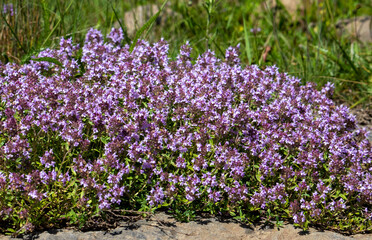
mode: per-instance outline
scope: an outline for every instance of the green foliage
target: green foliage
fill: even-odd
[[[313,1],[294,17],[280,4],[275,8],[268,3],[260,0],[198,1],[199,3],[190,4],[186,1],[154,1],[109,1],[95,0],[88,4],[77,1],[58,1],[45,0],[38,2],[9,1],[18,12],[13,16],[1,14],[0,26],[4,33],[0,41],[1,62],[18,61],[26,55],[28,60],[43,48],[56,46],[60,37],[70,37],[81,44],[88,29],[94,27],[108,33],[116,21],[125,34],[125,42],[129,45],[133,37],[131,50],[141,36],[151,41],[157,41],[162,37],[170,43],[171,56],[175,57],[180,46],[188,39],[193,48],[195,57],[208,49],[214,50],[219,57],[223,57],[224,51],[228,46],[240,45],[242,64],[257,64],[261,67],[276,64],[279,69],[307,81],[317,82],[319,88],[328,81],[334,82],[336,86],[335,97],[353,106],[367,104],[371,99],[372,50],[370,43],[360,44],[352,35],[338,36],[336,26],[337,20],[372,14],[372,6],[368,0],[358,1]],[[148,3],[162,5],[160,11],[150,18],[144,26],[138,30],[135,36],[127,36],[124,13],[135,7]],[[163,18],[169,18],[164,25],[154,25],[159,16]],[[174,12],[170,17],[165,8],[169,8]],[[260,32],[250,31],[259,28]]]

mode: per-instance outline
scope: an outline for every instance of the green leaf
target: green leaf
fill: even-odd
[[[7,232],[13,233],[17,231],[16,230],[11,228],[9,228],[8,227]]]
[[[80,73],[78,73],[74,75],[74,78],[78,78],[84,75]]]
[[[74,169],[72,168],[70,168],[71,171],[74,177],[75,176],[77,175]]]
[[[156,20],[165,6],[165,5],[168,1],[169,0],[165,0],[162,5],[159,11],[148,20],[141,28],[137,31],[135,36],[130,47],[129,52],[132,53],[136,44],[137,44],[138,39],[142,36],[143,32],[148,29],[152,29],[151,28],[153,24]]]
[[[72,223],[76,222],[77,218],[77,215],[73,210],[72,208],[69,213],[67,215],[70,219],[71,220],[70,223]]]
[[[344,200],[347,201],[348,199],[345,194],[342,193],[338,195]]]
[[[84,189],[83,189],[80,194],[80,198],[82,199],[84,197],[85,193]]]
[[[61,67],[63,67],[63,64],[61,62],[54,58],[48,57],[42,57],[38,58],[34,58],[30,60],[41,62],[44,61],[48,62],[53,63]]]
[[[307,221],[305,221],[304,225],[303,223],[303,228],[304,230],[308,230],[309,227],[308,226],[309,222]]]
[[[323,166],[326,171],[329,172],[329,169],[326,163],[324,163]]]
[[[170,204],[166,202],[162,204],[161,207],[168,207]]]
[[[100,139],[104,144],[107,144],[110,139],[110,137],[108,136],[101,136]]]
[[[6,141],[5,137],[4,139],[0,138],[0,147],[4,146],[6,142]]]
[[[261,184],[261,178],[260,180],[261,175],[259,170],[256,174],[256,178]]]

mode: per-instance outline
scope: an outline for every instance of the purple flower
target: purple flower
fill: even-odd
[[[31,197],[31,198],[36,199],[39,197],[37,190],[32,190],[32,191],[27,194]]]
[[[260,32],[261,32],[261,28],[259,27],[255,28],[251,28],[250,31],[251,33],[256,34]]]
[[[305,216],[303,212],[300,212],[293,215],[293,217],[294,223],[302,225],[306,220]]]
[[[5,15],[9,13],[11,17],[12,16],[14,15],[14,8],[12,3],[8,3],[10,4],[3,4],[3,12],[1,12]]]
[[[120,43],[124,38],[123,33],[121,28],[112,28],[112,29],[107,38],[111,40],[114,44],[120,44]]]
[[[107,209],[137,199],[146,200],[151,207],[169,203],[182,204],[187,199],[194,208],[213,201],[218,206],[230,206],[233,212],[239,207],[246,212],[253,206],[277,214],[276,209],[288,207],[294,221],[299,224],[323,217],[333,217],[341,211],[346,217],[352,210],[370,218],[372,197],[371,144],[366,138],[366,131],[357,127],[355,118],[346,106],[338,106],[329,98],[333,90],[333,84],[327,84],[320,92],[312,82],[301,86],[301,80],[280,72],[276,65],[262,69],[257,66],[240,66],[239,46],[227,48],[224,60],[218,59],[210,49],[193,60],[190,44],[186,43],[174,61],[168,57],[169,45],[163,40],[153,44],[140,39],[131,53],[128,45],[121,46],[123,35],[120,29],[113,29],[105,38],[98,30],[92,29],[87,33],[83,47],[73,44],[71,39],[61,39],[58,49],[45,49],[36,57],[50,57],[62,62],[62,67],[50,62],[31,61],[26,64],[0,64],[0,93],[1,99],[0,118],[0,161],[0,190],[7,189],[17,200],[0,199],[1,212],[5,212],[8,207],[16,209],[15,203],[33,199],[42,200],[53,189],[64,189],[68,195],[75,189],[79,205],[92,209]],[[79,182],[80,188],[70,187]],[[339,198],[340,193],[344,194],[344,200]],[[75,57],[81,53],[81,60]]]

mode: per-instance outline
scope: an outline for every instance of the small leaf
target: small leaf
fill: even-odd
[[[8,227],[7,232],[13,233],[17,231],[16,230],[11,228],[9,228]]]
[[[110,139],[110,137],[106,136],[107,137],[101,136],[100,139],[104,144],[107,144]]]
[[[77,218],[77,215],[73,210],[72,208],[69,213],[67,215],[70,219],[70,223],[72,223],[76,222]]]
[[[261,184],[261,175],[259,171],[256,173],[256,178]]]
[[[75,176],[77,175],[74,169],[72,168],[70,169],[74,177]]]
[[[348,199],[345,194],[341,194],[343,193],[339,194],[339,195],[343,200],[347,201]]]
[[[81,200],[84,196],[85,194],[84,188],[81,192],[80,196]]]
[[[323,164],[324,169],[325,169],[328,173],[329,169],[326,163]]]
[[[78,73],[74,75],[74,78],[78,78],[84,75],[80,73]]]
[[[48,62],[53,63],[63,68],[63,64],[61,62],[54,58],[48,57],[39,57],[41,58],[36,58],[30,59],[34,61],[38,61],[40,62],[44,61]]]

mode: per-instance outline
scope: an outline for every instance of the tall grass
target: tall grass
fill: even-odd
[[[193,48],[193,57],[197,56],[208,48],[214,51],[218,57],[223,57],[224,50],[229,46],[240,44],[242,64],[256,64],[262,67],[275,64],[282,70],[300,78],[305,82],[312,81],[321,86],[330,81],[336,85],[335,97],[352,106],[370,103],[372,92],[372,49],[370,43],[363,44],[349,36],[337,36],[336,24],[338,20],[363,15],[372,15],[372,5],[369,0],[353,1],[344,0],[334,1],[313,1],[292,17],[281,3],[274,7],[270,1],[256,0],[230,0],[182,1],[170,0],[167,6],[175,13],[167,16],[165,24],[154,26],[150,33],[142,36],[153,42],[163,38],[169,42],[171,56],[176,56],[176,51],[187,39]],[[114,26],[125,28],[124,13],[139,5],[152,4],[161,5],[163,1],[142,1],[68,0],[46,0],[38,1],[22,0],[1,1],[1,7],[5,4],[13,4],[14,16],[1,11],[0,30],[0,49],[2,62],[27,62],[31,55],[36,55],[41,49],[57,47],[58,40],[62,37],[72,37],[76,43],[82,43],[86,32],[92,27],[101,30],[105,35]]]

